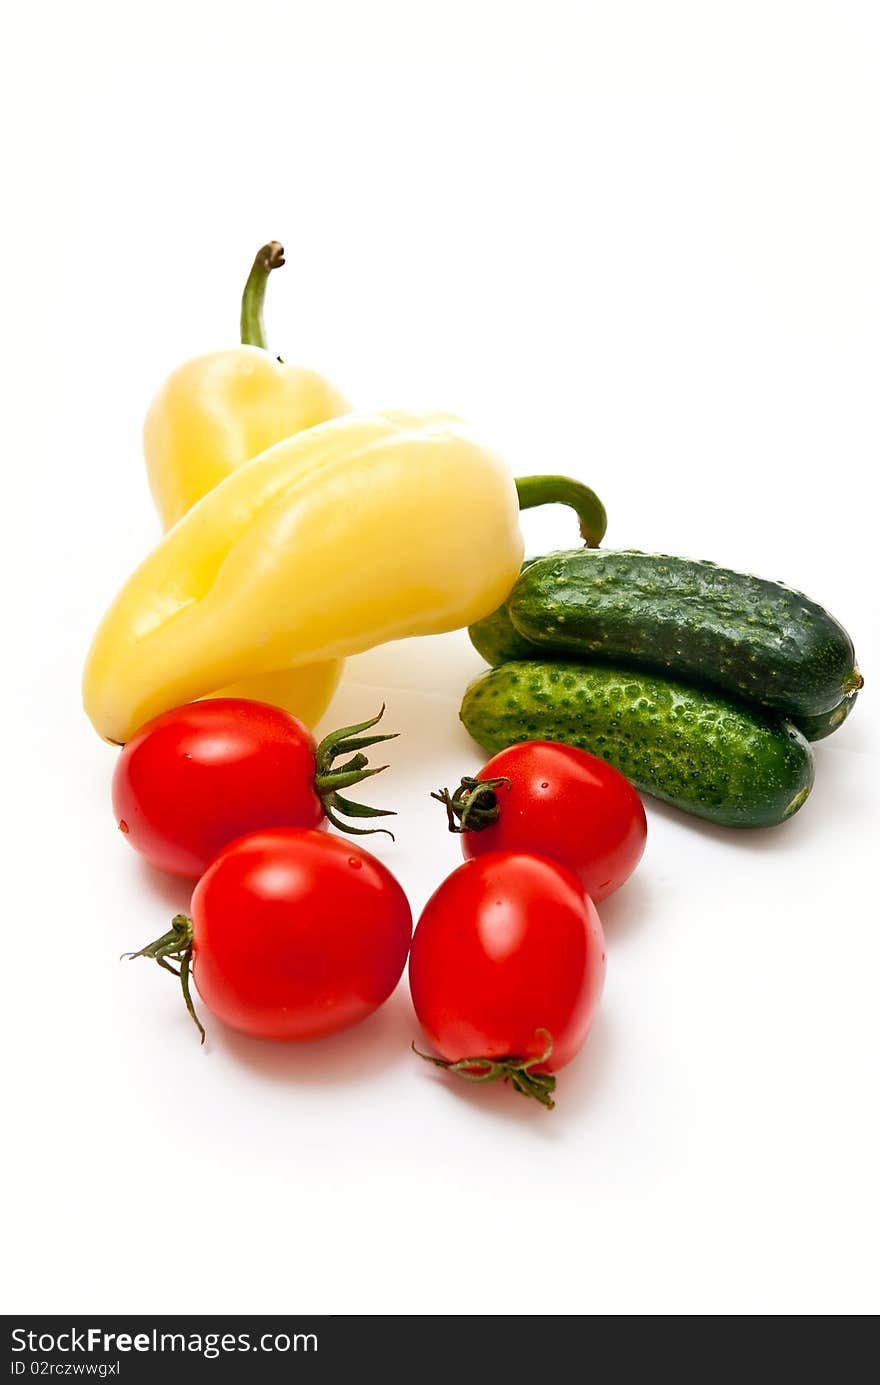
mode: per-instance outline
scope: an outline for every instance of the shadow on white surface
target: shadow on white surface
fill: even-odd
[[[637,933],[650,924],[653,900],[657,883],[656,879],[652,879],[650,864],[645,868],[639,867],[631,878],[621,887],[597,906],[609,946],[613,948],[632,933]]]
[[[872,757],[859,754],[855,757],[829,749],[816,751],[816,776],[813,788],[805,804],[795,816],[776,826],[761,828],[731,828],[690,816],[659,800],[644,795],[649,821],[649,844],[651,839],[652,821],[682,827],[696,838],[721,844],[727,848],[753,854],[771,851],[777,857],[811,848],[827,849],[829,834],[844,828],[848,820],[856,821],[862,815],[871,815],[871,803],[863,793],[867,776],[859,773],[860,766],[870,764]]]
[[[360,1024],[332,1036],[304,1043],[277,1043],[240,1034],[211,1018],[206,1046],[222,1054],[266,1081],[289,1086],[293,1095],[297,1086],[314,1085],[358,1084],[374,1080],[379,1070],[389,1071],[410,1059],[410,1045],[414,1024],[404,981],[382,1007]]]
[[[140,857],[135,857],[133,864],[140,878],[137,884],[139,891],[149,895],[156,900],[158,906],[163,906],[172,914],[189,912],[194,882],[181,877],[174,876],[151,865]],[[157,927],[156,937],[166,930],[167,922]]]
[[[494,1123],[502,1121],[533,1131],[539,1138],[552,1140],[564,1135],[573,1126],[583,1124],[604,1086],[613,1079],[613,1039],[607,1011],[598,1015],[592,1031],[579,1055],[559,1073],[555,1095],[556,1107],[548,1111],[536,1101],[523,1097],[504,1082],[486,1083],[471,1082],[425,1064],[427,1078],[438,1086],[441,1095],[471,1108],[472,1117],[484,1118]],[[422,1036],[414,1041],[426,1053],[430,1047]]]

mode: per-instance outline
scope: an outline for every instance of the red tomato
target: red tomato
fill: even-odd
[[[195,985],[208,1008],[227,1025],[248,1035],[276,1040],[306,1040],[321,1037],[357,1023],[381,1005],[394,990],[406,961],[412,930],[411,908],[398,881],[378,859],[345,839],[315,831],[286,828],[255,833],[237,840],[220,853],[197,885],[192,898],[191,957]]]
[[[322,793],[321,769],[331,772],[334,755],[360,746],[344,739],[375,724],[378,718],[327,737],[319,748],[306,726],[288,712],[271,705],[245,699],[219,698],[191,703],[159,715],[140,729],[121,751],[113,777],[112,796],[114,815],[127,840],[153,865],[177,875],[198,878],[224,845],[249,832],[275,826],[324,827],[326,812],[341,828],[333,808],[347,812],[353,806],[330,789]],[[347,782],[365,777],[366,757],[360,755],[357,771]],[[378,736],[364,739],[366,743],[390,738]],[[383,815],[368,809],[364,815]]]
[[[494,852],[464,864],[448,877],[426,904],[413,938],[408,977],[416,1015],[431,1041],[448,1065],[468,1060],[529,1060],[532,1075],[553,1072],[572,1060],[586,1039],[599,1002],[605,971],[604,937],[596,908],[575,876],[556,862],[523,853]],[[477,1075],[479,1068],[469,1067],[465,1075]]]
[[[466,860],[501,850],[528,852],[556,859],[575,873],[594,902],[601,901],[624,883],[642,858],[648,829],[643,805],[637,791],[613,766],[581,749],[554,742],[534,741],[512,745],[493,757],[473,780],[467,780],[451,799],[454,816],[458,818],[476,782],[505,779],[510,783],[497,783],[475,803],[470,819],[474,826],[461,829],[462,850]],[[495,813],[498,819],[482,827],[480,823]]]

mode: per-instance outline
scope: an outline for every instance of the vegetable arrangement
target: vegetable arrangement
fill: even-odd
[[[461,708],[462,721],[474,737],[489,751],[538,736],[587,748],[616,766],[639,788],[695,815],[730,826],[770,826],[784,821],[804,804],[812,786],[815,766],[807,741],[826,737],[845,720],[863,683],[848,634],[822,607],[787,587],[703,562],[632,552],[580,552],[558,553],[526,564],[505,604],[470,630],[472,643],[495,667],[467,690]]]
[[[563,475],[512,477],[502,460],[451,414],[395,410],[359,415],[323,376],[268,355],[262,317],[268,275],[285,261],[278,242],[259,251],[242,295],[241,345],[191,361],[170,375],[149,409],[143,437],[150,486],[166,534],[124,585],[99,626],[85,665],[84,708],[101,737],[122,746],[113,775],[113,812],[126,841],[157,868],[196,880],[190,912],[131,958],[148,958],[178,978],[187,1010],[205,1041],[192,987],[219,1021],[256,1039],[313,1040],[356,1024],[391,996],[407,963],[414,1011],[434,1051],[420,1056],[466,1082],[507,1081],[513,1090],[552,1108],[557,1071],[574,1058],[587,1038],[601,995],[607,953],[596,905],[625,883],[642,858],[648,827],[638,788],[699,816],[731,826],[772,826],[795,814],[810,793],[814,771],[809,742],[831,734],[850,714],[862,682],[848,635],[823,608],[779,584],[682,558],[598,549],[607,521],[595,492]],[[491,667],[463,696],[461,720],[493,758],[454,788],[435,791],[465,860],[432,894],[414,931],[406,894],[387,867],[359,845],[324,829],[361,835],[388,829],[368,824],[393,813],[347,797],[350,790],[383,770],[365,752],[395,736],[376,728],[384,712],[315,741],[310,729],[328,706],[347,655],[388,640],[464,627]],[[557,502],[575,510],[585,547],[524,561],[518,511]]]
[[[346,414],[276,440],[271,433],[315,412],[315,376],[298,371],[280,377],[259,348],[245,346],[189,364],[162,389],[150,410],[145,436],[160,513],[173,527],[124,584],[98,628],[87,659],[83,684],[84,706],[98,733],[112,742],[125,743],[150,717],[205,695],[245,695],[282,704],[308,723],[322,715],[338,679],[340,658],[392,639],[451,630],[483,618],[505,598],[523,561],[518,509],[560,500],[576,509],[584,538],[598,544],[605,530],[604,509],[590,488],[558,476],[513,478],[501,459],[475,439],[461,421],[446,413],[393,410],[371,415]],[[245,290],[244,324],[251,319],[247,305],[263,251]],[[321,390],[320,408],[337,396]]]

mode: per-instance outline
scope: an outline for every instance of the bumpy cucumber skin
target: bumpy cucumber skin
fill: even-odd
[[[489,665],[496,667],[506,662],[529,660],[546,660],[546,652],[518,633],[511,621],[506,603],[483,620],[469,628],[470,641]],[[808,742],[814,743],[828,737],[841,727],[852,711],[857,699],[857,691],[849,693],[830,710],[813,716],[801,715],[790,718]]]
[[[857,691],[852,691],[829,711],[812,717],[801,716],[796,719],[796,725],[808,741],[814,743],[827,737],[840,728],[850,715],[857,699]]]
[[[782,718],[739,704],[720,695],[651,674],[600,664],[520,661],[492,669],[466,689],[460,716],[469,733],[492,754],[514,743],[536,739],[553,740],[577,746],[609,761],[640,789],[700,818],[733,827],[761,827],[779,824],[803,806],[813,782],[813,760],[809,745],[797,729]]]
[[[851,640],[841,625],[820,606],[785,586],[703,562],[659,555],[583,549],[541,559],[520,576],[507,603],[514,628],[533,644],[564,657],[617,661],[707,684],[740,699],[768,707],[793,718],[817,716],[834,708],[848,691],[860,685]]]

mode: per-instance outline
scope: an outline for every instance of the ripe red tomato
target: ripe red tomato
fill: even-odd
[[[461,831],[462,850],[466,860],[500,850],[529,852],[559,861],[575,873],[592,899],[597,903],[621,886],[633,871],[643,855],[647,831],[644,808],[636,790],[615,768],[584,750],[554,742],[536,741],[514,744],[493,757],[473,779],[465,779],[454,795],[434,795],[447,804],[452,830]],[[493,781],[484,791],[477,784]]]
[[[196,1022],[187,987],[190,964],[196,986],[207,1007],[229,1026],[251,1036],[276,1040],[307,1040],[321,1037],[358,1023],[383,1003],[395,988],[405,964],[412,931],[412,917],[406,896],[394,876],[378,859],[345,839],[312,830],[280,828],[244,836],[221,851],[198,884],[192,896],[192,920],[178,915],[167,935],[136,955],[179,962],[185,998]]]
[[[154,865],[177,875],[198,878],[224,845],[249,832],[275,826],[324,827],[325,814],[341,827],[336,811],[376,817],[384,814],[343,800],[332,782],[334,757],[390,736],[356,738],[358,733],[376,724],[377,718],[331,735],[318,746],[305,724],[279,707],[244,699],[220,698],[190,703],[159,715],[140,729],[121,751],[114,771],[112,793],[114,814],[129,843]],[[365,756],[358,754],[346,786],[367,776]]]
[[[448,877],[426,904],[413,937],[409,968],[411,994],[418,1019],[443,1060],[442,1066],[458,1065],[463,1076],[508,1077],[523,1094],[542,1097],[529,1087],[543,1074],[554,1072],[572,1060],[587,1037],[600,997],[605,971],[604,937],[596,908],[573,873],[554,861],[522,853],[493,852],[463,864]]]

